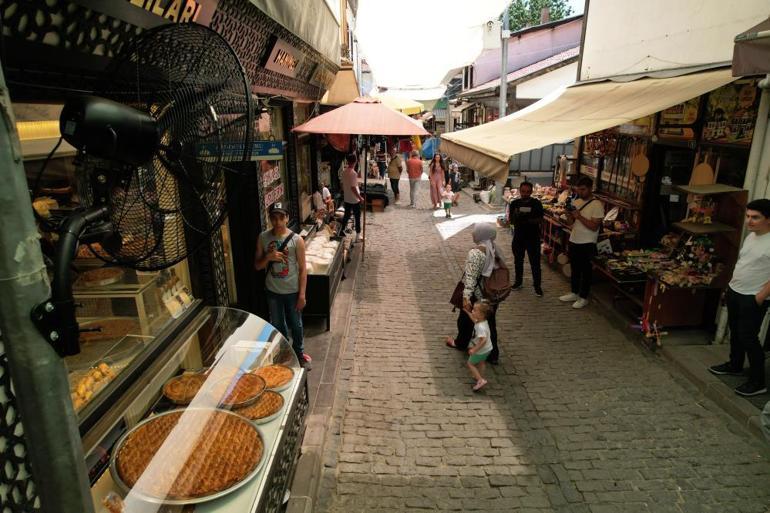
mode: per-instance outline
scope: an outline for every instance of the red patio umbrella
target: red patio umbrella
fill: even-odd
[[[293,132],[324,134],[377,135],[408,136],[417,135],[429,135],[420,122],[386,106],[378,99],[367,97],[361,97],[343,106],[318,116],[292,129]],[[362,258],[365,254],[366,234],[366,205],[364,205],[363,220],[363,235]],[[364,189],[366,190],[368,172],[366,168],[368,156],[365,152],[364,167]]]

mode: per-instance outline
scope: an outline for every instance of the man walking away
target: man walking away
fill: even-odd
[[[358,174],[355,168],[357,161],[357,157],[353,152],[346,157],[347,166],[343,173],[342,182],[344,201],[344,215],[339,235],[344,236],[344,232],[352,214],[354,218],[356,235],[356,242],[360,241],[361,235],[361,203],[363,199],[358,186]]]
[[[568,207],[572,229],[569,241],[569,255],[571,267],[571,292],[558,298],[563,302],[573,302],[572,308],[579,309],[587,306],[592,279],[592,259],[595,255],[599,231],[605,214],[603,204],[592,195],[593,182],[589,177],[583,176],[578,180],[576,190],[579,197]]]
[[[749,233],[743,244],[725,295],[728,313],[728,322],[730,330],[730,360],[723,364],[710,367],[708,371],[718,375],[743,375],[744,360],[748,357],[749,367],[749,380],[735,389],[736,393],[743,396],[753,396],[767,393],[765,373],[765,355],[758,336],[768,305],[767,299],[770,295],[770,199],[759,199],[748,203],[746,215],[746,226]]]
[[[515,277],[513,289],[518,290],[522,289],[524,260],[525,252],[528,257],[530,265],[535,293],[538,297],[542,297],[540,256],[541,252],[541,224],[544,214],[542,203],[537,199],[532,197],[533,185],[529,182],[524,182],[519,185],[520,198],[511,202],[509,209],[509,221],[514,228],[512,250],[514,257]]]
[[[409,159],[406,164],[408,177],[410,182],[410,205],[412,208],[416,208],[417,193],[419,185],[423,172],[423,163],[419,156],[419,151],[413,150]]]
[[[400,196],[399,184],[402,171],[403,161],[400,155],[397,154],[395,146],[391,150],[391,158],[388,167],[388,175],[394,196],[394,203],[398,203]]]

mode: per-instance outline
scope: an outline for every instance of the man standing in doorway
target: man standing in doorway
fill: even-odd
[[[357,157],[353,152],[346,157],[347,166],[342,175],[342,182],[344,201],[344,215],[339,235],[344,236],[344,232],[352,214],[354,218],[356,235],[356,242],[359,242],[361,238],[361,204],[363,201],[363,197],[359,190],[358,181],[358,173],[355,168],[357,161]]]
[[[747,203],[746,226],[749,233],[743,244],[725,295],[728,313],[728,323],[730,330],[730,358],[728,362],[710,367],[709,371],[717,375],[731,375],[742,376],[744,361],[748,356],[749,368],[749,380],[735,389],[736,393],[743,396],[753,396],[767,393],[765,370],[765,355],[758,336],[767,309],[770,296],[770,199],[759,199]]]
[[[403,160],[400,155],[397,154],[395,147],[392,147],[390,155],[390,161],[388,165],[388,175],[394,196],[394,203],[397,204],[400,198],[400,193],[399,184],[402,171]]]
[[[541,253],[541,224],[544,212],[542,204],[539,200],[532,197],[533,187],[532,183],[524,181],[519,187],[520,198],[511,202],[509,208],[509,221],[514,228],[512,250],[514,257],[515,277],[513,289],[518,290],[522,289],[523,277],[524,257],[526,252],[529,260],[535,294],[542,298],[540,257]]]
[[[605,214],[603,204],[592,195],[593,180],[586,176],[582,176],[577,183],[576,191],[579,199],[574,200],[568,208],[572,229],[569,241],[569,255],[571,267],[571,293],[564,295],[559,298],[561,302],[572,302],[572,308],[579,309],[584,308],[588,303],[588,297],[592,281],[592,259],[596,254],[596,246],[601,225]]]
[[[423,172],[423,163],[419,156],[419,151],[413,150],[406,164],[408,177],[410,182],[410,207],[416,208],[416,198],[419,185]]]

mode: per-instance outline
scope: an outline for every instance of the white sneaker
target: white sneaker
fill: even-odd
[[[588,305],[589,301],[584,298],[580,298],[572,304],[572,308],[575,309],[581,309]]]
[[[578,295],[574,293],[569,293],[559,297],[560,302],[573,302],[579,299]]]

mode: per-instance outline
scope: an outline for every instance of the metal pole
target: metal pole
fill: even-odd
[[[33,307],[49,298],[49,286],[32,211],[10,99],[3,74],[0,67],[0,114],[2,118],[0,135],[0,219],[0,324],[23,425],[27,453],[32,467],[31,471],[43,513],[90,513],[94,511],[78,427],[69,394],[69,386],[64,366],[60,358],[32,324],[31,315]]]
[[[507,71],[508,49],[508,40],[510,36],[509,23],[509,9],[506,5],[503,16],[501,35],[501,69],[499,93],[499,118],[506,116],[507,106]]]
[[[367,134],[364,152],[364,191],[363,198],[364,198],[361,215],[362,217],[362,256],[362,262],[365,258],[366,234],[366,223],[367,201],[366,195],[368,179],[368,151],[370,142],[370,138]]]
[[[510,36],[509,23],[509,6],[506,5],[503,15],[501,34],[501,67],[499,93],[499,119],[505,116],[507,111],[507,71],[508,49],[508,40]],[[502,195],[505,182],[500,183],[499,179],[495,184],[495,199],[494,204],[499,205],[503,205],[504,203]]]

